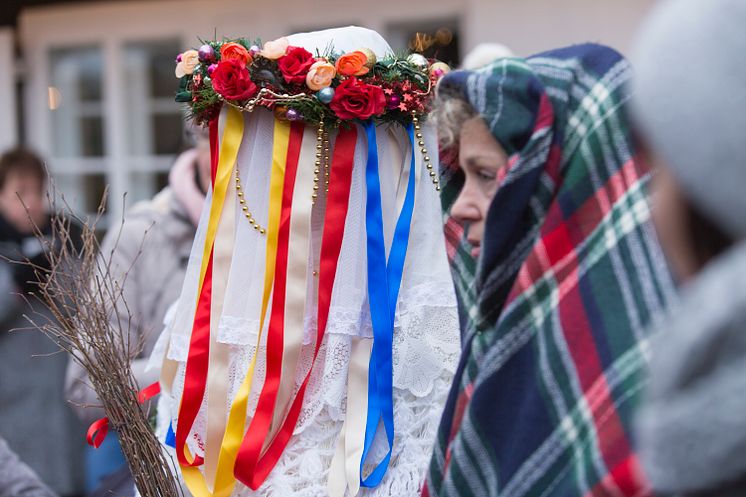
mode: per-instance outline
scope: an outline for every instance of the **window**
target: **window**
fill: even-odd
[[[95,212],[100,202],[106,180],[106,174],[104,129],[105,123],[103,92],[103,57],[99,47],[73,47],[51,50],[49,54],[50,68],[50,79],[48,89],[48,105],[51,113],[52,133],[52,149],[54,157],[51,161],[51,167],[58,190],[76,211],[89,213]]]
[[[57,157],[100,157],[104,155],[104,117],[102,95],[102,75],[103,69],[101,51],[96,47],[52,50],[50,54],[51,68],[51,85],[49,89],[49,105],[52,113],[54,152]]]
[[[173,100],[177,81],[173,72],[175,56],[180,52],[181,45],[178,39],[128,43],[124,46],[123,61],[123,74],[125,95],[128,111],[125,117],[127,121],[127,159],[129,173],[128,184],[129,202],[150,198],[167,184],[167,172],[174,156],[183,147],[183,115],[181,107]]]
[[[99,45],[50,48],[48,52],[49,71],[48,91],[50,119],[50,166],[58,191],[77,212],[87,215],[96,211],[106,185],[111,185],[108,206],[116,219],[121,212],[122,202],[121,195],[125,193],[127,205],[153,196],[168,183],[168,172],[174,157],[183,147],[184,115],[179,104],[173,100],[177,81],[173,73],[174,58],[182,46],[178,39],[170,38],[161,40],[125,41]],[[111,108],[124,109],[116,115],[108,115]]]

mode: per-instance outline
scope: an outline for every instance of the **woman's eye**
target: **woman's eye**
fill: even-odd
[[[486,169],[480,169],[476,171],[476,173],[480,180],[487,181],[491,181],[496,179],[496,173],[493,171]]]

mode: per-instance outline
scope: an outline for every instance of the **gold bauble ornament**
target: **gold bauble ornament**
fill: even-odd
[[[367,48],[362,48],[357,51],[364,53],[365,54],[367,58],[367,63],[366,61],[365,66],[372,70],[377,61],[377,57],[376,55],[371,49]]]

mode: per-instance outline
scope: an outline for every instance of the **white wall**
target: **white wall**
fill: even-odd
[[[577,42],[592,41],[609,44],[624,53],[628,51],[639,23],[656,0],[377,0],[373,2],[350,0],[286,0],[281,3],[271,1],[259,4],[242,0],[179,0],[131,0],[126,2],[103,2],[26,8],[20,16],[20,38],[27,68],[25,104],[27,131],[31,143],[43,152],[50,152],[50,132],[46,109],[48,71],[46,54],[49,47],[90,43],[120,43],[124,41],[171,37],[181,38],[185,48],[198,45],[198,38],[250,36],[272,39],[293,31],[351,24],[358,24],[378,30],[386,37],[388,28],[394,24],[412,24],[456,17],[460,24],[462,56],[479,43],[494,41],[504,43],[521,56]],[[11,32],[0,29],[0,67],[12,67]],[[15,139],[15,121],[12,113],[0,111],[0,140]],[[0,70],[0,89],[12,83],[12,72]],[[0,109],[7,109],[10,92],[0,93]]]
[[[0,28],[0,67],[6,68],[0,71],[0,152],[17,144],[18,136],[17,130],[15,74],[14,69],[16,66],[14,54],[14,41],[12,28]]]
[[[553,48],[586,41],[597,42],[609,45],[624,53],[628,52],[638,26],[656,0],[469,0],[468,6],[464,11],[464,24],[465,50],[469,50],[479,43],[486,41],[496,41],[506,44],[517,54],[523,56]]]
[[[212,38],[215,32],[222,37],[250,36],[270,39],[298,30],[349,24],[363,25],[377,30],[386,35],[387,26],[396,23],[414,23],[453,17],[460,19],[464,50],[468,51],[479,42],[497,41],[507,44],[518,53],[524,55],[575,42],[594,41],[610,44],[623,52],[627,51],[639,23],[656,0],[378,0],[371,2],[344,0],[286,0],[280,4],[270,2],[261,4],[239,0],[217,0],[210,2],[199,0],[132,0],[127,2],[104,2],[42,7],[26,9],[21,18],[24,46],[39,37],[46,38],[44,31],[50,30],[51,37],[62,35],[80,39],[108,32],[129,37],[150,36],[160,30],[165,36],[173,32],[183,35],[185,40],[194,40],[198,37]],[[265,8],[270,5],[282,5],[282,8]]]

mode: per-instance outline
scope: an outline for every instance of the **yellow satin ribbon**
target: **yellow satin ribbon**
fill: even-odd
[[[245,377],[232,403],[220,450],[213,492],[209,490],[200,470],[195,467],[182,467],[182,473],[187,486],[194,497],[227,497],[231,494],[236,482],[233,472],[235,461],[244,433],[248,400],[251,389],[258,350],[264,326],[264,322],[274,279],[278,232],[290,129],[290,123],[275,120],[272,165],[270,184],[269,215],[267,230],[267,244],[264,287],[260,318],[259,334],[256,346],[256,352],[252,359]],[[231,133],[233,128],[227,123],[225,134]]]
[[[225,126],[220,145],[219,160],[217,168],[213,191],[213,195],[207,229],[200,272],[199,289],[201,290],[206,272],[211,250],[214,243],[227,192],[227,187],[231,177],[243,136],[244,122],[244,117],[242,113],[233,107],[227,107]]]

